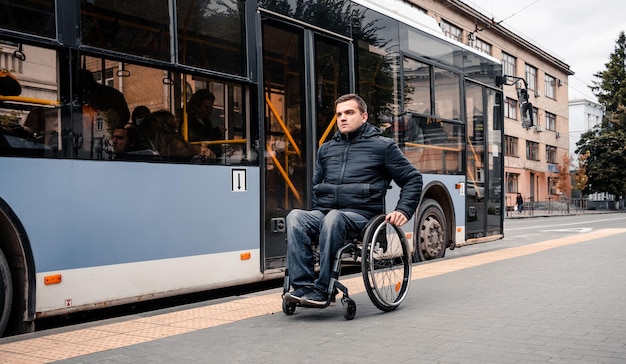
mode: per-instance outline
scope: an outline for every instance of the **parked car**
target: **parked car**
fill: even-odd
[[[484,183],[482,182],[476,182],[468,181],[466,185],[466,192],[468,196],[470,196],[474,197],[476,201],[482,201],[484,198]]]

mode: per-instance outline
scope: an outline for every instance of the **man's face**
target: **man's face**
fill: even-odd
[[[212,113],[214,104],[214,100],[212,100],[206,99],[200,106],[198,111],[200,118],[206,119],[210,118],[210,117]]]
[[[129,144],[128,133],[126,129],[115,129],[113,133],[112,140],[113,152],[116,154],[124,153],[128,150],[130,146]]]
[[[344,134],[347,134],[356,130],[364,123],[366,122],[368,117],[367,113],[361,113],[358,107],[357,101],[353,100],[349,100],[337,104],[336,107],[337,125],[340,132]]]

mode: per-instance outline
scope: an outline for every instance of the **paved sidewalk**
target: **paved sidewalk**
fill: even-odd
[[[166,315],[145,314],[125,318],[126,332],[115,336],[128,339],[128,345],[62,360],[58,363],[287,363],[515,363],[626,363],[626,288],[626,265],[622,263],[626,250],[626,228],[571,235],[562,238],[473,255],[415,265],[412,285],[406,301],[395,312],[383,313],[375,308],[362,290],[351,291],[357,304],[356,319],[344,321],[340,305],[322,310],[298,308],[293,316],[286,316],[280,310],[280,289],[220,302],[210,302],[178,310],[191,316],[223,303],[245,306],[248,299],[258,299],[257,311],[264,311],[268,302],[269,312],[259,312],[244,319],[198,329],[176,335],[169,335],[132,344],[142,330],[130,324],[145,319],[167,328]],[[0,359],[20,344],[25,348],[34,340],[70,342],[69,335],[86,328],[82,326],[67,328],[46,334],[33,334],[20,341],[0,339]],[[104,332],[111,321],[88,325],[90,332]],[[41,357],[46,350],[31,348],[31,358]],[[359,276],[341,279],[362,287]],[[101,342],[105,339],[83,337],[84,342]]]

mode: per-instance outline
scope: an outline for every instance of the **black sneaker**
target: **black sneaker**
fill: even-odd
[[[324,292],[317,288],[313,289],[313,290],[302,297],[302,303],[305,304],[316,306],[325,306],[328,300],[328,293]]]
[[[296,303],[300,303],[305,295],[313,291],[313,288],[306,286],[304,287],[298,288],[291,292],[287,292],[284,297],[284,298],[287,302]]]

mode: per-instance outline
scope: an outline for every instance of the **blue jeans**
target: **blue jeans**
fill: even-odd
[[[367,218],[355,212],[332,210],[326,213],[316,210],[310,211],[295,209],[288,214],[286,219],[287,239],[287,267],[291,285],[295,288],[307,286],[314,286],[322,291],[327,293],[336,252],[344,245],[347,237],[358,235],[368,222]],[[319,243],[320,259],[319,277],[315,281],[314,258],[312,244],[317,239]]]

